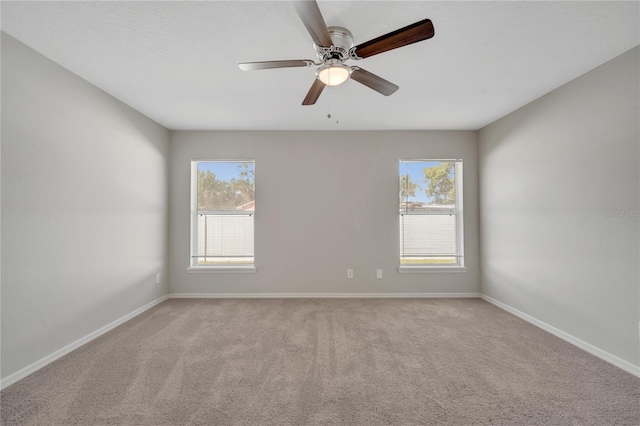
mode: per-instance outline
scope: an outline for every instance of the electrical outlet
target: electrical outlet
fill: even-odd
[[[347,272],[347,277],[348,279],[352,279],[353,277],[353,269],[348,269]]]
[[[155,278],[155,284],[160,284],[160,273],[156,273]]]
[[[382,269],[377,269],[377,279],[382,279],[383,277],[383,273]]]

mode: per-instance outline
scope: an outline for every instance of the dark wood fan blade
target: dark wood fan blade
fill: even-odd
[[[315,0],[297,0],[299,1],[292,1],[296,11],[316,45],[324,47],[330,47],[333,43],[323,17]]]
[[[389,96],[394,93],[400,88],[396,85],[376,75],[358,67],[354,67],[351,76],[352,79],[384,95]]]
[[[250,71],[257,70],[278,68],[297,67],[306,67],[310,66],[315,63],[310,60],[280,60],[278,61],[272,61],[252,62],[242,63],[238,64],[239,68],[244,71]]]
[[[303,101],[302,105],[314,105],[325,87],[324,83],[317,78],[312,85],[304,100]]]
[[[387,51],[408,45],[434,37],[434,28],[432,23],[428,18],[405,27],[358,45],[355,50],[356,55],[361,58],[365,58]]]

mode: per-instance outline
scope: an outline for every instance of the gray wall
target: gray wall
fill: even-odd
[[[635,365],[640,365],[638,338],[639,304],[639,207],[640,178],[639,169],[639,48],[635,48],[488,126],[480,131],[480,167],[482,290],[484,294],[517,309]]]
[[[2,217],[2,292],[1,297],[2,371],[3,378],[167,293],[166,281],[156,286],[155,273],[166,275],[168,230],[167,203],[169,132],[162,127],[2,32],[2,145],[1,149]]]
[[[477,189],[477,133],[460,131],[350,132],[200,132],[172,131],[171,156],[170,213],[171,222],[170,277],[172,293],[446,293],[479,292]],[[444,274],[399,274],[398,163],[399,158],[462,158],[464,163],[465,250],[468,272]],[[256,159],[256,189],[255,246],[257,274],[188,274],[189,259],[190,163],[191,159]],[[347,268],[354,268],[354,279],[346,279]],[[384,269],[384,279],[376,279],[376,269]]]

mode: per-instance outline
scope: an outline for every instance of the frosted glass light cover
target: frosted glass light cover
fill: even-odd
[[[328,86],[335,86],[339,85],[343,83],[348,79],[350,75],[350,70],[348,66],[342,65],[334,65],[330,66],[327,66],[319,69],[317,73],[318,79]]]

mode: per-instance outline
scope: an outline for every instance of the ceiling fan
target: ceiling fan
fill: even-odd
[[[340,85],[350,78],[386,96],[393,94],[398,90],[398,86],[357,66],[348,66],[343,63],[349,59],[360,60],[381,53],[434,37],[434,28],[432,23],[428,18],[363,43],[353,47],[353,37],[350,31],[344,28],[335,26],[327,27],[317,4],[315,0],[298,0],[292,1],[297,12],[314,42],[314,46],[319,62],[307,59],[297,60],[284,60],[240,63],[239,68],[245,71],[279,68],[319,66],[316,72],[316,78],[301,105],[314,105],[327,84],[331,86]]]

